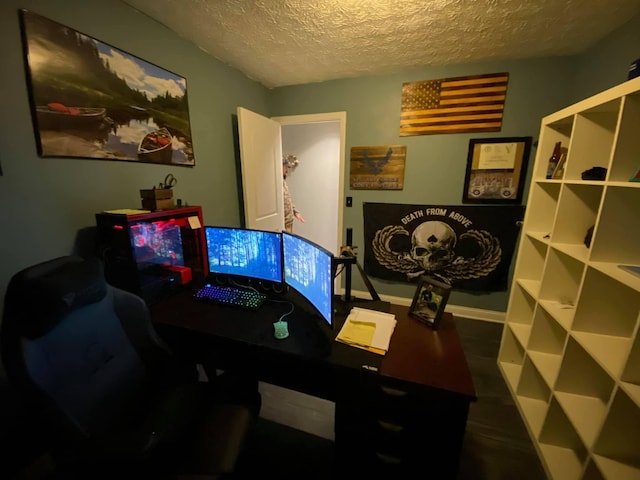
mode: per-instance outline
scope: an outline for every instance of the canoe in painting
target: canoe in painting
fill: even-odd
[[[50,104],[36,107],[36,111],[38,120],[38,127],[41,129],[49,129],[60,130],[76,128],[92,128],[99,127],[107,123],[106,108],[84,107],[69,107],[61,103],[48,103]]]
[[[147,162],[160,163],[171,163],[172,155],[172,135],[166,127],[162,127],[145,135],[138,146],[138,155],[139,159]]]

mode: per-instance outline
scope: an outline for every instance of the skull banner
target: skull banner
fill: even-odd
[[[399,204],[365,203],[363,207],[365,247],[364,270],[370,276],[390,281],[413,283],[423,274],[435,277],[452,285],[455,289],[480,292],[507,291],[509,270],[520,228],[518,224],[524,217],[524,206],[515,205],[497,206],[434,206]]]

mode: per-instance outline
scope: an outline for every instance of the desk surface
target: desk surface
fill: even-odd
[[[461,394],[476,399],[474,384],[458,334],[452,313],[444,313],[437,331],[407,315],[410,308],[391,304],[391,313],[395,314],[398,322],[391,339],[389,350],[382,361],[380,373],[384,375]]]
[[[309,363],[328,364],[335,368],[364,370],[361,366],[366,365],[378,368],[378,373],[365,370],[365,374],[380,375],[399,382],[408,382],[421,387],[432,388],[464,396],[470,400],[476,400],[476,395],[472,378],[452,315],[446,312],[437,331],[408,316],[408,307],[391,305],[391,310],[398,322],[392,337],[389,350],[384,357],[333,340],[343,319],[339,320],[334,333],[319,325],[320,319],[315,318],[302,308],[296,298],[289,297],[296,306],[293,313],[284,319],[288,321],[290,336],[284,340],[276,340],[273,335],[273,323],[290,308],[289,304],[269,302],[256,312],[204,303],[193,299],[191,291],[183,291],[151,307],[151,315],[154,323],[184,329],[220,342],[231,343],[236,347],[253,347],[263,353],[270,352],[287,356],[290,362],[300,355]]]

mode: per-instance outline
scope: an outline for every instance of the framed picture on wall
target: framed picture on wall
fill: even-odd
[[[522,201],[524,184],[527,172],[528,161],[531,149],[532,137],[509,137],[503,138],[470,139],[462,203],[479,203],[518,204]]]
[[[73,29],[23,8],[20,13],[28,87],[38,154],[43,157],[70,157],[177,165],[191,167],[195,165],[189,116],[187,90],[185,78]]]
[[[452,286],[448,284],[435,279],[429,276],[421,276],[411,305],[408,313],[413,317],[435,329],[437,329],[446,306]]]

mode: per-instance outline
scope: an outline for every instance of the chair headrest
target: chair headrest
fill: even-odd
[[[98,302],[106,296],[108,286],[104,276],[102,263],[96,258],[84,259],[74,256],[66,256],[35,265],[23,270],[14,276],[7,291],[6,305],[12,305],[12,310],[20,319],[16,327],[23,336],[34,338],[41,336],[48,332],[72,311],[85,305]]]

